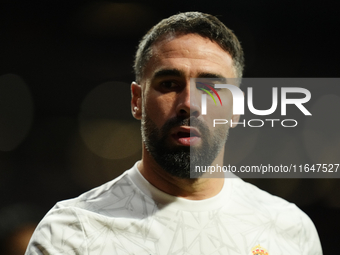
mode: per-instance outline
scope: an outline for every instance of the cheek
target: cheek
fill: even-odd
[[[226,100],[223,98],[221,98],[222,104],[222,106],[219,101],[216,100],[216,105],[212,102],[207,103],[207,114],[203,117],[207,117],[211,119],[230,119],[232,116],[232,111],[233,107],[232,100]]]
[[[222,112],[223,110],[223,115],[226,119],[230,120],[231,119],[233,114],[232,113],[233,109],[232,102],[230,102],[226,105],[223,105],[223,107]]]
[[[231,119],[232,119],[232,99],[231,92],[229,96],[229,94],[222,94],[221,92],[220,98],[221,96],[222,106],[220,103],[218,99],[216,97],[216,106],[212,99],[210,97],[207,101],[207,114],[202,116],[205,122],[208,126],[209,128],[214,130],[218,127],[224,130],[229,128],[229,124]],[[214,128],[214,124],[215,122],[215,126]]]
[[[222,102],[222,104],[220,112],[222,117],[226,119],[230,120],[233,114],[232,115],[233,109],[233,100],[231,92],[228,90],[226,95],[223,95],[223,99],[221,96]]]
[[[156,116],[158,120],[159,119],[166,118],[170,116],[173,109],[174,108],[173,101],[172,97],[168,95],[161,95],[163,94],[158,95],[155,93],[151,93],[145,97],[144,104],[147,113],[153,117],[150,116],[153,120]]]

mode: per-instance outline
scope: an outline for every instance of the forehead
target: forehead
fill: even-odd
[[[154,74],[159,72],[161,70],[167,70],[176,69],[189,78],[198,78],[200,73],[210,73],[227,78],[232,78],[236,77],[232,59],[229,53],[224,50],[215,42],[196,34],[187,34],[185,35],[169,35],[156,42],[151,49],[151,55],[150,59],[146,65],[144,75],[144,79],[152,79]]]

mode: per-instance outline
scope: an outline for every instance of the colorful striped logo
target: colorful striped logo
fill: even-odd
[[[218,98],[220,102],[220,103],[222,107],[222,102],[220,97],[216,90],[211,86],[205,83],[199,82],[196,83],[201,84],[204,86],[205,86],[213,92]],[[214,97],[207,89],[203,88],[197,88],[207,93],[213,100],[215,104],[216,105],[217,105],[216,101]]]

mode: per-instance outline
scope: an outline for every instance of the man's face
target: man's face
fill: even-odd
[[[201,115],[201,96],[203,92],[195,82],[190,82],[190,78],[235,78],[235,72],[231,56],[216,43],[195,34],[186,34],[188,35],[169,36],[158,42],[152,47],[152,56],[147,64],[141,84],[142,93],[142,132],[143,142],[146,150],[163,169],[174,176],[182,178],[190,178],[190,166],[192,171],[195,165],[210,165],[223,150],[229,127],[228,125],[221,125],[213,127],[213,119],[221,118],[221,112],[224,118],[230,120],[232,116],[232,100],[231,93],[227,90],[219,91],[224,106],[219,108],[213,106],[212,99],[208,103],[208,115]]]

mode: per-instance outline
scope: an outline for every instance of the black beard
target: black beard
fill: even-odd
[[[211,134],[207,125],[196,117],[184,118],[175,117],[169,120],[159,129],[151,119],[147,117],[147,114],[143,114],[142,123],[142,139],[147,150],[158,164],[167,172],[172,176],[184,179],[194,178],[198,178],[202,176],[203,172],[195,171],[195,166],[210,166],[224,146],[228,133],[228,129],[217,128],[214,135]],[[171,129],[180,126],[189,126],[197,128],[201,132],[202,145],[198,148],[183,146],[179,146],[169,145],[170,133]]]

